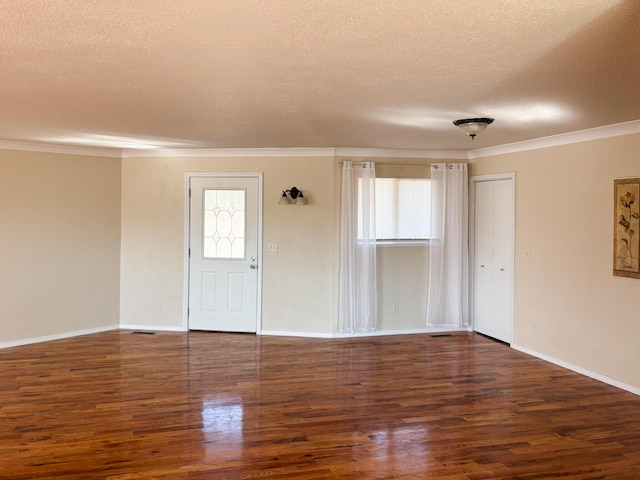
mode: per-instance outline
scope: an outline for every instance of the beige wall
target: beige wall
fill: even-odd
[[[175,328],[182,328],[183,308],[185,218],[185,174],[211,172],[264,172],[263,243],[278,243],[278,253],[264,252],[262,262],[263,286],[262,331],[333,333],[336,308],[334,282],[337,273],[335,233],[337,220],[334,216],[334,163],[332,156],[308,158],[131,158],[123,160],[122,225],[121,324],[126,325]],[[293,187],[303,190],[308,202],[306,206],[278,205],[282,190]]]
[[[184,302],[185,174],[211,172],[264,172],[263,240],[264,247],[262,267],[263,281],[262,330],[272,332],[322,334],[331,335],[337,332],[337,312],[339,255],[340,167],[343,158],[324,157],[200,158],[128,158],[123,160],[121,294],[121,325],[141,327],[182,328]],[[379,330],[412,330],[425,328],[428,248],[392,248],[380,248],[379,256],[380,268],[379,282],[380,314]],[[277,205],[281,191],[295,186],[304,191],[309,203],[305,207]],[[429,171],[422,166],[418,169],[381,169],[382,174],[407,175],[424,175]],[[377,159],[381,164],[425,164],[436,162],[417,159]],[[268,243],[278,243],[278,253],[266,252]],[[393,303],[399,304],[399,314],[392,314]]]
[[[524,152],[476,159],[470,162],[472,175],[516,171],[516,235],[514,344],[640,388],[640,350],[637,345],[640,334],[640,280],[612,276],[613,178],[640,176],[640,134],[636,134]],[[524,253],[529,248],[532,258],[526,261]]]
[[[423,246],[400,247],[383,246],[377,248],[378,304],[378,330],[386,331],[403,330],[424,330],[426,326],[426,316],[428,281],[429,247]]]
[[[67,333],[117,326],[119,321],[120,193],[120,159],[5,150],[0,150],[0,218],[2,231],[0,242],[0,343],[17,343],[40,337],[62,335]]]

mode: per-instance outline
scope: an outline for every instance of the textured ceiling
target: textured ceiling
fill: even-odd
[[[619,0],[273,0],[0,0],[0,139],[117,148],[177,148],[338,147],[449,150],[468,150],[640,119],[640,0]],[[452,120],[473,116],[495,117],[495,123],[473,141],[451,124]]]

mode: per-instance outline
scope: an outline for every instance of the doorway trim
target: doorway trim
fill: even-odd
[[[480,182],[503,180],[511,180],[513,183],[512,196],[511,200],[513,207],[513,253],[511,261],[513,266],[511,278],[512,303],[511,326],[511,344],[514,344],[515,324],[515,291],[516,229],[516,172],[505,172],[500,173],[470,176],[469,201],[469,264],[470,268],[469,273],[470,286],[471,284],[469,299],[470,329],[475,332],[475,306],[474,304],[475,294],[475,202],[476,184]]]
[[[258,213],[257,238],[259,257],[260,261],[258,270],[256,304],[256,335],[261,334],[262,318],[262,281],[263,277],[262,272],[263,263],[262,259],[263,247],[263,172],[222,173],[208,172],[203,172],[199,173],[185,173],[184,204],[184,220],[183,281],[183,316],[182,331],[189,331],[188,317],[189,299],[189,272],[190,264],[189,259],[190,237],[190,182],[192,178],[256,178],[258,181]]]

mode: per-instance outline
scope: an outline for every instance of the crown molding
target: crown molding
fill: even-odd
[[[161,149],[145,150],[141,149],[133,150],[122,150],[122,158],[138,158],[147,157],[162,158],[227,157],[334,157],[336,148],[222,148],[218,149],[212,148],[206,148],[202,149]]]
[[[432,159],[445,159],[468,160],[468,152],[457,150],[446,150],[394,149],[362,148],[336,148],[335,157],[361,157],[384,158],[409,158]]]
[[[43,143],[35,143],[0,140],[0,150],[6,150],[27,151],[47,153],[58,154],[105,157],[116,158],[121,158],[121,151],[118,149],[109,149],[89,147],[84,147]]]
[[[467,151],[425,150],[362,148],[340,147],[336,148],[244,148],[212,149],[167,149],[145,150],[123,150],[122,158],[160,157],[167,158],[202,157],[359,157],[382,158],[415,158],[438,159],[468,159]]]
[[[505,154],[515,153],[588,141],[631,134],[640,133],[640,120],[636,120],[627,122],[577,131],[508,144],[468,151],[469,159],[472,159]]]

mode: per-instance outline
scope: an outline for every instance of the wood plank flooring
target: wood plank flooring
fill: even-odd
[[[441,479],[456,480],[511,479],[640,479],[640,397],[528,356],[474,333],[435,338],[423,335],[331,340],[196,332],[144,334],[115,331],[0,351],[0,478],[16,480],[51,479],[85,480],[180,479]]]

